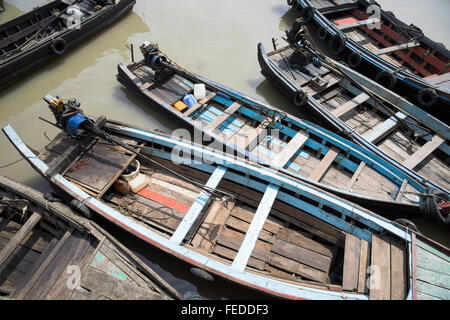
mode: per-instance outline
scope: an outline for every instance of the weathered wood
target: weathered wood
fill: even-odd
[[[211,100],[216,96],[216,93],[212,92],[214,93],[211,93],[206,97],[202,99],[195,105],[190,108],[184,112],[184,115],[187,116],[191,115],[193,113],[205,104]]]
[[[34,212],[32,215],[16,234],[13,237],[8,244],[4,247],[0,253],[0,266],[17,247],[21,243],[25,237],[35,226],[42,218],[42,214],[39,212]]]
[[[391,53],[393,52],[402,50],[415,47],[418,46],[420,46],[420,42],[418,41],[419,42],[412,41],[412,42],[396,45],[381,49],[380,49],[373,51],[374,54],[379,55]]]
[[[162,296],[148,289],[143,288],[118,279],[89,266],[81,278],[81,286],[99,295],[101,295],[114,300],[161,300]]]
[[[331,258],[333,257],[333,252],[330,247],[322,244],[307,237],[296,231],[292,230],[288,228],[282,228],[278,233],[276,238],[310,250],[324,255]]]
[[[317,181],[320,181],[322,177],[323,177],[327,170],[331,165],[334,161],[338,154],[338,151],[336,151],[332,149],[330,149],[321,161],[314,169],[312,173],[310,174],[309,179]]]
[[[436,135],[429,141],[418,150],[416,152],[403,162],[404,166],[410,169],[413,169],[438,148],[438,147],[444,143],[444,138],[443,140],[440,136]]]
[[[248,223],[252,223],[251,222],[254,216],[254,213],[241,207],[242,206],[235,206],[231,212],[231,215],[235,217]],[[269,219],[267,219],[263,227],[263,230],[276,235],[281,227],[278,223],[274,222]]]
[[[350,191],[359,178],[362,172],[366,165],[366,163],[365,162],[361,162],[358,167],[356,171],[354,173],[347,187],[347,191]]]
[[[367,285],[367,279],[368,275],[367,268],[369,267],[370,263],[370,247],[368,242],[362,239],[360,244],[361,248],[360,253],[359,270],[358,285],[358,292],[361,293],[368,293],[369,289]]]
[[[370,24],[375,24],[379,22],[380,22],[380,20],[375,18],[370,18],[370,19],[353,22],[348,23],[339,25],[337,26],[340,30],[344,30],[348,29],[362,26]]]
[[[170,239],[173,242],[178,244],[182,242],[197,218],[199,216],[210,197],[211,196],[204,191],[201,191],[194,203],[190,208]],[[222,179],[227,170],[226,167],[218,166],[212,174],[205,186],[208,189],[215,189],[218,185]]]
[[[281,150],[273,160],[271,163],[276,166],[283,167],[286,165],[286,164],[292,157],[304,144],[308,139],[309,135],[305,132],[301,130],[290,140],[286,147]]]
[[[231,261],[236,257],[237,251],[227,248],[218,244],[216,244],[213,249],[212,252]],[[264,261],[257,259],[253,257],[250,257],[247,266],[250,267],[260,270],[264,270],[265,268],[266,263]]]
[[[339,117],[352,110],[366,101],[370,98],[367,94],[363,93],[362,93],[357,96],[351,100],[344,104],[338,108],[335,109],[330,113],[336,117]]]
[[[232,268],[239,271],[243,271],[246,265],[257,240],[265,222],[271,210],[273,204],[278,194],[279,188],[278,186],[270,184],[267,188],[262,199],[261,200],[253,219],[243,241],[235,258],[232,265]]]
[[[343,280],[342,284],[343,290],[352,291],[356,291],[358,288],[359,275],[360,265],[360,259],[361,243],[360,239],[350,234],[346,234],[346,239],[344,256],[343,275]]]
[[[381,236],[374,234],[372,236],[371,261],[371,279],[369,291],[370,300],[389,300],[391,297],[391,263],[390,242],[390,238],[386,236]]]
[[[397,112],[395,115],[382,122],[376,126],[371,130],[369,130],[365,133],[363,135],[364,139],[370,142],[375,144],[383,138],[389,134],[398,127],[399,124],[397,118],[400,119],[404,119],[407,117],[405,113],[401,112]]]
[[[405,243],[398,239],[391,236],[391,300],[401,300],[405,299],[407,292],[407,265],[405,247]]]
[[[226,226],[230,228],[235,229],[245,234],[249,228],[250,224],[248,222],[244,221],[243,221],[232,216],[229,216],[225,223]],[[275,237],[265,230],[261,230],[261,232],[259,235],[258,239],[264,241],[271,243],[273,243]]]
[[[404,179],[395,198],[396,203],[397,202],[401,202],[404,195],[405,190],[408,185],[408,180],[406,179]]]
[[[272,254],[267,262],[271,265],[282,270],[286,271],[291,274],[293,273],[305,278],[320,282],[324,282],[327,281],[327,273],[308,266],[297,261],[295,261],[277,254]]]
[[[212,131],[218,127],[219,126],[239,109],[241,106],[239,103],[235,102],[230,106],[223,111],[223,113],[218,116],[210,123],[206,126],[205,131]]]

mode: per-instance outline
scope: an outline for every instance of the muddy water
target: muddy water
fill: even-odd
[[[48,93],[66,98],[76,98],[80,100],[85,111],[94,116],[105,114],[110,118],[132,123],[149,128],[169,131],[176,129],[175,124],[156,110],[145,105],[119,84],[115,79],[118,62],[131,62],[131,55],[126,45],[134,44],[136,49],[144,40],[156,41],[163,51],[185,68],[250,95],[300,117],[308,117],[288,104],[288,100],[261,76],[256,56],[257,42],[262,42],[268,50],[272,48],[271,37],[278,37],[280,45],[284,45],[281,37],[297,16],[291,11],[284,0],[264,0],[254,1],[230,0],[226,1],[196,0],[148,1],[138,0],[133,12],[120,21],[89,40],[57,61],[53,62],[10,87],[0,92],[0,126],[11,124],[28,145],[38,150],[42,149],[48,141],[56,135],[57,129],[39,120],[38,117],[53,119],[41,97]],[[182,292],[193,291],[208,299],[249,298],[260,298],[258,294],[242,289],[223,281],[218,281],[212,285],[195,277],[189,272],[189,268],[155,249],[149,249],[135,239],[119,231],[112,226],[108,226],[116,236],[125,240],[139,253],[143,255],[169,282]],[[433,8],[425,7],[420,0],[396,1],[378,0],[389,10],[394,11],[408,23],[413,22],[437,40],[449,44],[447,15],[449,0],[432,0]],[[13,165],[0,169],[0,173],[42,190],[46,190],[49,186],[23,160]],[[0,14],[0,23],[7,21],[47,1],[39,0],[5,0],[6,12]],[[4,136],[0,134],[0,167],[21,158]],[[443,243],[449,244],[447,230],[418,220],[423,232]],[[412,3],[420,5],[420,13],[439,16],[443,19],[430,19],[416,16],[417,11],[411,11]],[[135,56],[140,60],[140,53],[135,49]],[[399,5],[408,2],[408,7]]]

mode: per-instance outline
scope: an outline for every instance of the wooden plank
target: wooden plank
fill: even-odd
[[[360,244],[361,249],[360,252],[359,273],[358,282],[358,292],[361,293],[368,293],[369,289],[367,285],[367,280],[368,274],[367,269],[370,264],[370,247],[368,242],[362,239],[360,239],[361,243]]]
[[[216,95],[216,93],[212,92],[214,93],[211,93],[206,97],[205,98],[200,100],[197,104],[193,106],[184,112],[184,115],[187,116],[191,115],[193,113],[206,103],[213,99]]]
[[[443,274],[450,275],[450,263],[438,256],[416,245],[416,263],[417,267],[420,267],[434,272]]]
[[[396,203],[397,202],[401,202],[405,191],[408,184],[408,180],[406,179],[404,179],[395,198]]]
[[[271,249],[271,252],[283,256],[287,258],[321,271],[328,273],[331,263],[332,258],[299,246],[290,243],[280,239],[276,239]]]
[[[391,300],[404,300],[406,296],[407,292],[407,267],[405,247],[405,243],[397,238],[391,237]]]
[[[379,55],[391,53],[397,51],[415,47],[418,46],[420,46],[420,42],[418,42],[412,41],[412,42],[396,45],[381,49],[373,51],[374,54]]]
[[[354,291],[358,289],[359,274],[360,264],[360,258],[361,244],[360,239],[350,234],[347,234],[346,237],[344,257],[343,272],[343,280],[342,284],[343,290]]]
[[[225,223],[227,227],[237,230],[245,234],[249,228],[249,223],[236,218],[232,216],[229,216]],[[265,230],[261,230],[261,232],[259,235],[258,239],[264,241],[271,243],[275,242],[274,241],[274,236]]]
[[[114,300],[161,300],[162,296],[153,291],[129,283],[109,275],[92,267],[88,267],[81,279],[81,286],[99,295],[101,295]]]
[[[418,150],[416,152],[403,162],[403,165],[409,169],[413,169],[432,153],[441,145],[444,143],[444,139],[437,135],[436,135]]]
[[[370,130],[363,134],[364,139],[372,143],[376,143],[378,141],[382,139],[387,135],[391,133],[396,127],[397,129],[398,123],[397,118],[402,119],[404,119],[408,116],[402,112],[398,112],[395,114],[396,115],[389,118],[383,122],[374,127],[373,130]]]
[[[371,262],[372,273],[369,291],[369,296],[371,300],[390,300],[391,288],[390,289],[391,281],[391,269],[390,238],[386,236],[381,236],[374,234],[372,235]]]
[[[417,291],[420,292],[433,296],[439,299],[448,300],[450,300],[450,290],[448,289],[433,285],[423,281],[417,280],[416,284],[417,286]]]
[[[347,191],[351,191],[353,186],[358,180],[358,179],[366,165],[366,163],[365,162],[361,162],[357,169],[354,173],[348,185],[347,186]]]
[[[25,237],[36,225],[42,218],[42,214],[39,212],[34,212],[32,215],[16,234],[13,237],[8,244],[4,247],[0,253],[0,265],[4,264],[3,263],[22,241]]]
[[[256,212],[239,250],[238,253],[233,261],[231,268],[237,271],[243,272],[247,264],[249,258],[261,231],[266,220],[271,210],[273,204],[278,194],[279,188],[278,186],[270,184],[267,188],[262,199],[261,200]]]
[[[286,271],[291,274],[294,273],[302,277],[323,283],[327,281],[327,273],[308,266],[298,262],[276,254],[272,254],[268,262],[271,265],[279,269]]]
[[[339,107],[330,112],[330,113],[336,117],[339,117],[352,110],[369,99],[369,95],[365,94],[366,93],[362,93],[355,97],[351,100],[345,103]]]
[[[239,109],[242,106],[238,103],[236,102],[224,110],[222,114],[215,118],[211,123],[206,126],[205,130],[208,131],[212,131],[215,129]]]
[[[171,238],[170,241],[174,243],[180,244],[183,240],[209,200],[211,196],[204,191],[201,191],[194,203],[186,214],[184,218],[178,226]],[[228,168],[219,165],[212,174],[209,179],[205,186],[208,189],[215,189],[218,185],[222,179]]]
[[[230,214],[235,217],[248,223],[252,223],[251,222],[254,216],[254,213],[241,207],[242,206],[235,206],[231,212]],[[277,234],[281,227],[280,224],[277,223],[268,219],[267,219],[263,227],[263,230],[265,230],[270,233],[275,234]]]
[[[309,136],[307,133],[302,130],[300,130],[289,142],[286,147],[280,151],[272,162],[273,165],[281,167],[284,167],[286,164],[292,157],[304,144],[307,140],[308,140]]]
[[[213,253],[230,260],[232,261],[235,257],[237,253],[237,251],[228,248],[217,244],[214,246]],[[265,261],[260,260],[253,257],[250,257],[248,262],[248,266],[259,270],[264,270],[266,265]]]
[[[321,161],[314,169],[312,173],[310,174],[309,179],[316,180],[314,181],[319,181],[323,177],[327,170],[331,165],[334,161],[338,154],[338,151],[332,150],[334,149],[330,149]]]
[[[48,266],[53,260],[66,241],[70,236],[73,230],[73,229],[66,231],[61,239],[53,238],[50,243],[48,248],[42,253],[39,259],[29,271],[26,276],[23,280],[18,286],[11,296],[11,298],[14,298],[18,300],[22,300],[29,291],[34,285]]]
[[[279,239],[307,249],[324,255],[328,257],[333,257],[333,252],[329,247],[324,245],[305,236],[298,232],[288,228],[282,228],[277,235],[277,239]]]
[[[337,29],[344,30],[349,29],[351,28],[363,26],[369,24],[375,24],[379,22],[380,22],[380,20],[375,18],[370,18],[370,19],[353,22],[342,24],[336,27],[339,28]]]
[[[234,203],[232,203],[227,206],[225,206],[220,202],[215,201],[211,206],[209,211],[207,215],[199,229],[191,242],[191,245],[198,248],[206,250],[207,252],[210,251],[218,237],[223,226],[230,214],[230,209],[234,208]]]

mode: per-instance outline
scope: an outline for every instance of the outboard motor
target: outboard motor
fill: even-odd
[[[80,107],[80,103],[74,99],[69,100],[65,104],[60,97],[56,96],[56,98],[50,95],[46,95],[43,99],[48,103],[50,109],[54,115],[58,125],[60,125],[69,135],[74,136],[78,136],[78,130],[87,120],[86,116],[84,116]]]

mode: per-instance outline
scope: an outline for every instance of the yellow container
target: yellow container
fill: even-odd
[[[187,109],[188,109],[188,107],[185,103],[181,101],[177,101],[173,106],[179,111],[182,112]]]

